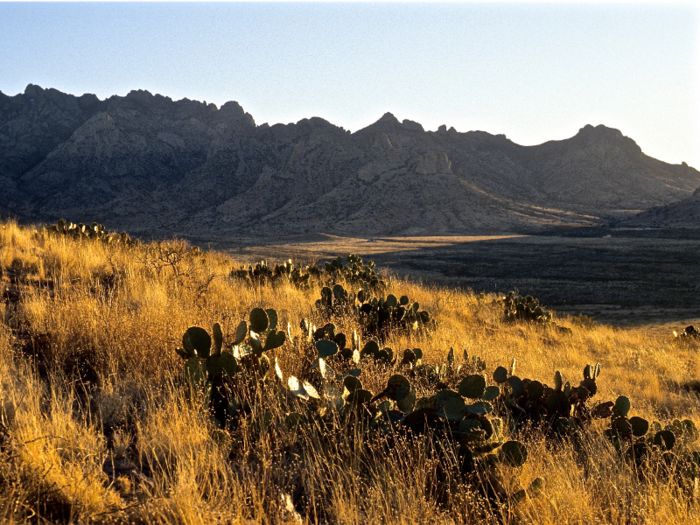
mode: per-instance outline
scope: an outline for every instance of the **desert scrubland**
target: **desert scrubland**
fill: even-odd
[[[553,314],[551,322],[507,321],[503,296],[422,284],[380,272],[386,287],[369,289],[370,296],[406,298],[430,315],[430,321],[377,331],[378,349],[391,348],[396,359],[358,355],[374,336],[353,309],[353,297],[341,308],[316,307],[324,286],[338,284],[354,294],[361,285],[338,274],[333,283],[324,271],[305,286],[283,278],[260,284],[230,273],[254,263],[213,251],[200,251],[179,240],[131,244],[113,237],[112,242],[52,233],[41,227],[20,226],[10,221],[0,225],[0,320],[0,520],[4,523],[252,523],[404,524],[417,523],[700,523],[697,426],[700,422],[698,340],[639,325],[623,329],[596,323],[589,318]],[[302,319],[320,328],[331,322],[347,336],[346,359],[340,340],[304,332]],[[581,388],[585,366],[600,363],[594,394]],[[536,409],[535,381],[560,403]],[[220,343],[228,364],[216,373],[211,366]],[[213,338],[209,348],[191,327],[201,327]],[[515,375],[524,381],[526,394],[517,399]],[[254,339],[275,342],[258,353]],[[218,396],[226,402],[224,417],[212,400]],[[650,424],[648,432],[639,431],[640,417]],[[275,310],[267,313],[262,327],[259,308]]]

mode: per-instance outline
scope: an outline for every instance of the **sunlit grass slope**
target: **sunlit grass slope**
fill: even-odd
[[[531,450],[525,466],[500,472],[502,484],[512,492],[541,476],[546,484],[543,493],[516,506],[487,504],[468,484],[436,482],[446,469],[424,445],[401,435],[372,439],[339,431],[333,436],[312,426],[286,428],[283,413],[252,409],[241,421],[235,435],[216,429],[197,395],[190,395],[182,376],[183,361],[175,352],[189,326],[211,327],[219,322],[226,342],[254,307],[275,308],[283,330],[289,325],[292,337],[301,337],[300,320],[305,318],[320,326],[325,322],[315,307],[321,284],[302,290],[288,284],[255,287],[229,277],[231,270],[255,261],[235,261],[219,253],[194,250],[182,241],[124,245],[49,235],[43,230],[5,222],[0,227],[0,431],[0,523],[325,523],[352,524],[473,523],[700,523],[698,486],[676,483],[675,476],[653,471],[640,477],[617,453],[596,425],[585,437],[585,455],[562,441],[551,441],[535,428],[517,436]],[[585,364],[601,363],[598,397],[605,400],[628,395],[634,414],[665,424],[676,418],[700,422],[700,401],[692,386],[700,380],[699,345],[692,340],[680,345],[671,336],[642,328],[620,329],[556,317],[558,327],[504,322],[500,297],[416,284],[386,275],[388,294],[407,295],[435,318],[438,327],[430,333],[392,333],[385,344],[397,351],[420,346],[424,363],[442,363],[453,347],[459,364],[464,350],[485,360],[489,370],[515,362],[519,375],[551,384],[555,371],[578,384]],[[363,387],[378,393],[395,370],[389,365],[371,365],[363,373]],[[271,351],[290,375],[306,366],[288,338],[283,346]],[[347,334],[359,328],[351,317],[333,320]],[[270,408],[272,393],[260,389],[249,393]]]

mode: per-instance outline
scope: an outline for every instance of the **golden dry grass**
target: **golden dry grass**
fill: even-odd
[[[336,523],[340,524],[495,523],[700,523],[699,495],[658,473],[642,481],[617,456],[597,425],[586,440],[583,456],[564,444],[555,445],[535,430],[519,437],[530,446],[529,461],[520,469],[501,472],[504,485],[513,492],[541,475],[547,480],[544,495],[516,507],[488,508],[469,487],[448,475],[446,484],[436,482],[455,456],[426,440],[395,437],[391,450],[383,440],[369,441],[349,428],[325,429],[313,426],[286,429],[284,411],[265,390],[246,393],[259,399],[234,435],[217,430],[201,407],[201,399],[188,396],[181,380],[182,361],[174,351],[187,327],[221,324],[226,340],[231,340],[237,324],[255,307],[276,308],[283,326],[299,337],[299,319],[323,323],[313,305],[320,287],[302,291],[290,285],[250,287],[228,277],[230,270],[243,264],[216,252],[193,252],[185,242],[172,241],[128,247],[46,236],[39,230],[7,222],[0,226],[0,276],[5,299],[0,307],[0,523],[48,522],[189,523]],[[441,363],[452,346],[460,361],[463,351],[485,358],[490,371],[515,359],[519,375],[550,383],[556,370],[576,384],[586,363],[602,363],[598,398],[611,400],[624,393],[633,401],[633,414],[664,422],[685,417],[700,423],[698,392],[685,387],[700,380],[697,343],[678,345],[669,334],[643,328],[582,327],[569,318],[556,319],[573,333],[525,324],[503,324],[499,298],[390,279],[388,292],[409,296],[434,315],[439,327],[429,335],[392,334],[386,344],[395,350],[422,347],[426,363]],[[288,343],[272,352],[288,375],[298,373],[305,364]],[[392,370],[369,366],[363,373],[363,387],[380,392]],[[353,332],[353,320],[335,320],[340,331]]]

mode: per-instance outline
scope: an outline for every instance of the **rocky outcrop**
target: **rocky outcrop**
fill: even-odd
[[[23,93],[12,97],[0,94],[0,215],[14,214],[25,220],[54,220],[62,216],[74,221],[100,221],[112,229],[126,229],[138,234],[176,234],[210,239],[237,236],[277,236],[318,232],[353,235],[482,233],[529,231],[555,226],[587,225],[632,217],[639,211],[688,199],[700,184],[700,172],[685,165],[670,165],[646,156],[634,142],[619,131],[601,126],[585,126],[574,138],[528,147],[517,145],[503,136],[477,131],[462,133],[442,125],[436,132],[425,131],[421,124],[386,114],[373,124],[353,134],[316,116],[290,125],[260,125],[235,102],[217,106],[185,99],[178,101],[144,91],[133,91],[126,96],[100,100],[93,95],[73,96],[31,85]]]

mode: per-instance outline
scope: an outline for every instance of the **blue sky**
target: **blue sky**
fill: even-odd
[[[401,119],[417,120],[428,130],[445,124],[463,132],[476,129],[505,134],[519,144],[534,144],[571,137],[586,124],[602,124],[620,129],[650,155],[671,163],[687,162],[700,170],[700,7],[693,4],[417,3],[0,3],[0,91],[11,96],[23,91],[28,82],[75,94],[94,93],[103,98],[141,88],[177,99],[186,97],[218,104],[235,99],[260,123],[293,122],[316,115],[353,131],[369,125],[389,110]]]

